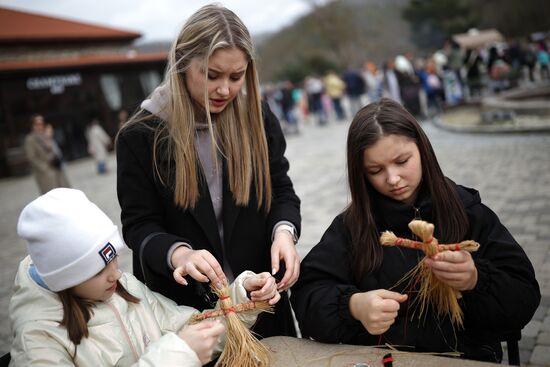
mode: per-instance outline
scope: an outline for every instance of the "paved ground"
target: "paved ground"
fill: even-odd
[[[528,254],[534,265],[543,295],[542,303],[530,324],[523,331],[523,337],[520,345],[522,361],[533,367],[550,366],[550,133],[522,134],[459,134],[438,128],[430,123],[423,123],[445,173],[459,183],[477,188],[481,192],[482,198],[499,216]],[[303,126],[301,135],[289,137],[287,155],[291,163],[290,173],[302,202],[303,232],[298,248],[302,257],[316,243],[335,215],[343,209],[348,199],[345,168],[345,144],[347,124],[331,123],[327,127]],[[0,200],[2,211],[0,218],[0,248],[2,252],[0,259],[0,353],[8,352],[11,340],[7,312],[13,279],[19,260],[26,254],[25,243],[17,238],[15,229],[18,216],[23,206],[38,194],[32,177],[14,179],[0,180]],[[114,156],[109,163],[112,170],[106,176],[96,176],[92,160],[82,160],[68,165],[68,175],[74,186],[82,190],[118,223],[120,210],[115,191]],[[126,270],[130,270],[128,252],[122,256],[121,265]]]

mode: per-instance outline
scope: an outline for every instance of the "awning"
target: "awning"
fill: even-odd
[[[469,49],[473,49],[481,47],[486,47],[494,44],[499,42],[503,42],[504,38],[498,30],[494,29],[482,30],[473,29],[466,33],[453,35],[453,40],[459,44],[463,48]]]
[[[126,54],[108,55],[89,55],[72,58],[63,58],[36,60],[27,60],[0,62],[0,72],[11,71],[40,70],[57,69],[71,67],[93,66],[104,65],[129,64],[166,61],[167,57],[167,52],[160,52],[140,54],[134,52],[130,52]]]

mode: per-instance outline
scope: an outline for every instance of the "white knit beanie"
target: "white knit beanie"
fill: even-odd
[[[50,290],[59,291],[75,286],[91,278],[98,273],[116,256],[117,252],[123,248],[123,242],[117,228],[109,218],[79,190],[64,188],[59,188],[52,190],[29,203],[23,210],[19,218],[17,229],[18,235],[27,240],[27,246],[29,254],[38,272]]]

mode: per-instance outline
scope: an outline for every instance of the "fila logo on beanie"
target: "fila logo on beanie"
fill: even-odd
[[[104,247],[104,248],[99,251],[99,253],[106,265],[116,256],[116,250],[111,243],[108,242]]]
[[[96,205],[89,201],[85,194],[79,190],[64,188],[60,188],[52,190],[29,203],[23,210],[19,218],[17,229],[18,235],[26,240],[28,252],[39,274],[51,291],[60,291],[75,286],[91,278],[102,270],[116,255],[124,246],[117,227]]]

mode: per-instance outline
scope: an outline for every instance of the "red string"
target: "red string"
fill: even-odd
[[[224,308],[222,309],[224,313],[224,315],[226,315],[230,313],[235,313],[236,311],[234,307],[227,307],[229,308]]]
[[[197,319],[200,320],[205,320],[209,318],[214,317],[216,316],[215,311],[207,311],[202,314],[197,316]]]
[[[221,300],[229,299],[231,297],[227,296],[222,296],[218,298]]]

